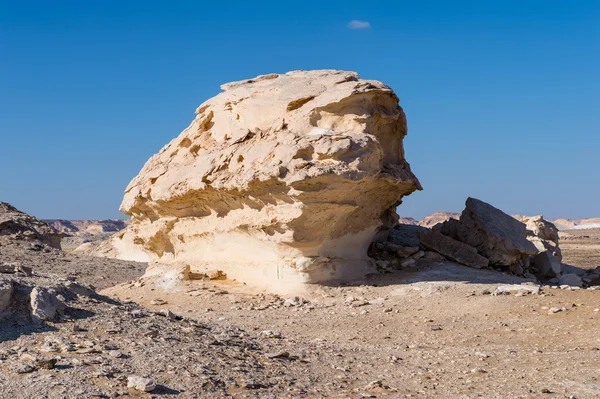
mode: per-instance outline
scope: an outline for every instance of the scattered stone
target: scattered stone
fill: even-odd
[[[540,293],[540,287],[532,285],[520,285],[514,284],[516,285],[505,285],[497,287],[495,291],[494,290],[494,295],[509,295],[512,293],[531,294],[536,295]]]
[[[106,352],[108,355],[114,358],[121,358],[123,356],[121,352],[117,350],[110,350]]]
[[[488,372],[485,369],[481,368],[477,367],[479,368],[475,368],[470,371],[472,375],[473,374],[485,374]]]
[[[268,338],[281,338],[281,333],[276,331],[268,330],[263,330],[265,331],[261,331],[260,335],[263,337]]]
[[[305,304],[306,303],[302,298],[298,297],[295,297],[291,298],[286,298],[283,304],[284,307],[299,307]]]
[[[36,366],[42,369],[53,369],[57,363],[57,359],[55,358],[40,358],[35,361]]]
[[[566,312],[569,310],[565,307],[560,308],[556,307],[552,307],[548,310],[548,314],[552,314],[560,312]]]
[[[156,389],[156,385],[153,379],[134,375],[130,375],[127,379],[127,387],[138,391],[145,392],[150,392]]]
[[[15,369],[13,370],[18,374],[24,374],[31,373],[37,369],[32,365],[28,363],[22,363],[18,365],[17,365]]]
[[[277,351],[279,352],[267,353],[264,356],[270,359],[283,358],[290,358],[290,353],[286,351]]]

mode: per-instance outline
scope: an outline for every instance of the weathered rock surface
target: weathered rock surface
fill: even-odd
[[[530,231],[532,235],[541,239],[551,241],[557,243],[559,239],[558,228],[552,223],[546,220],[540,215],[536,216],[530,217],[525,217],[520,221],[525,224],[528,231]]]
[[[365,274],[373,266],[366,252],[374,236],[385,237],[398,219],[395,210],[403,197],[421,188],[404,157],[403,139],[407,132],[405,116],[393,91],[381,82],[361,79],[353,72],[322,70],[273,74],[223,85],[224,92],[200,105],[191,125],[149,160],[127,188],[120,210],[132,217],[132,224],[96,253],[132,260],[189,263],[193,269],[218,267],[237,280],[271,286],[273,281],[316,282]]]
[[[39,220],[32,216],[18,210],[10,204],[4,202],[0,202],[0,236],[11,236],[20,240],[37,240],[54,248],[60,249],[60,242],[64,234],[58,232],[46,223]]]
[[[398,224],[392,230],[389,235],[388,241],[396,245],[406,247],[418,247],[420,244],[419,233],[430,231],[427,228],[416,225],[402,224]]]
[[[42,287],[34,287],[31,292],[30,297],[31,314],[34,319],[42,320],[44,321],[53,320],[58,314],[58,312],[65,309],[65,304],[58,299],[56,291],[54,289]]]
[[[527,239],[535,245],[539,252],[538,254],[530,258],[530,264],[534,273],[540,278],[553,278],[560,275],[562,267],[561,263],[562,259],[562,254],[559,245],[559,237],[558,230],[554,224],[544,219],[543,216],[534,216],[532,217],[524,217],[520,220],[526,224],[527,232]]]
[[[438,253],[449,259],[461,264],[475,268],[482,268],[487,267],[489,263],[488,259],[478,254],[476,249],[452,238],[441,234],[435,231],[428,231],[419,233],[421,245],[425,248]]]
[[[476,248],[479,254],[489,259],[491,266],[508,266],[518,274],[522,274],[524,265],[529,256],[536,255],[539,251],[527,238],[527,230],[525,225],[502,211],[482,201],[469,197],[466,202],[466,207],[458,220],[451,219],[445,222],[439,229],[441,233]]]
[[[568,273],[570,274],[565,274],[559,277],[559,285],[563,285],[574,286],[580,287],[582,284],[582,278],[576,274],[572,273]]]
[[[539,253],[531,258],[530,263],[532,267],[536,269],[534,271],[536,275],[541,278],[552,278],[560,275],[562,268],[560,257],[554,256],[552,251],[547,250]]]

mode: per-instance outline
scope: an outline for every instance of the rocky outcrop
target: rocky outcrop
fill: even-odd
[[[192,124],[150,159],[126,189],[121,210],[132,217],[132,225],[110,240],[111,250],[103,250],[124,259],[190,264],[193,270],[218,267],[237,280],[271,286],[276,281],[317,282],[365,274],[373,265],[366,252],[374,237],[383,241],[398,219],[395,210],[404,196],[421,188],[404,157],[403,139],[407,132],[406,118],[393,91],[381,82],[361,79],[353,72],[322,70],[265,75],[220,86],[225,91],[201,105]]]
[[[19,240],[38,240],[42,243],[58,249],[61,249],[60,242],[64,234],[58,232],[46,223],[32,216],[18,210],[10,204],[4,202],[0,202],[0,236],[10,236]]]
[[[527,230],[525,225],[502,211],[482,201],[469,197],[466,202],[466,207],[462,213],[459,220],[451,219],[438,228],[441,233],[476,248],[479,254],[489,259],[491,266],[500,267],[507,267],[516,274],[521,274],[525,271],[527,259],[540,251],[527,239]]]

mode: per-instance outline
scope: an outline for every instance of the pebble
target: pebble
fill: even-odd
[[[281,333],[276,331],[268,330],[263,330],[265,331],[261,331],[260,335],[263,337],[268,338],[281,338]]]
[[[35,371],[35,367],[30,364],[26,363],[24,363],[19,365],[15,368],[15,372],[19,374],[26,374]]]
[[[44,369],[53,369],[57,363],[57,359],[55,358],[49,358],[45,359],[43,358],[41,359],[37,359],[35,363],[37,367]]]
[[[472,375],[473,374],[484,374],[488,372],[485,369],[481,368],[475,368],[470,371]]]
[[[548,314],[552,314],[560,312],[566,312],[569,310],[565,307],[560,308],[556,307],[553,307],[549,309]]]
[[[107,351],[107,353],[108,355],[114,358],[120,358],[122,357],[122,353],[120,351],[116,350],[111,350]]]

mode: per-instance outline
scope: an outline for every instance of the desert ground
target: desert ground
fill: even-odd
[[[494,271],[477,270],[451,263],[420,259],[415,267],[373,275],[363,281],[340,286],[311,285],[301,296],[275,296],[229,280],[185,281],[177,289],[161,287],[160,282],[142,278],[145,264],[79,256],[53,249],[31,250],[29,243],[4,241],[0,253],[0,263],[19,263],[33,268],[35,277],[91,284],[102,291],[98,297],[77,296],[64,318],[37,326],[26,325],[4,328],[0,345],[0,397],[18,398],[150,397],[328,398],[596,398],[600,396],[597,365],[600,358],[599,320],[600,292],[593,289],[579,289],[542,286],[539,294],[524,294],[518,291],[495,295],[497,288],[508,284],[538,287],[524,279]],[[564,263],[591,270],[600,264],[600,229],[560,232]],[[131,374],[151,378],[157,387],[148,393],[126,387]],[[45,370],[40,359],[56,358],[55,366]]]

